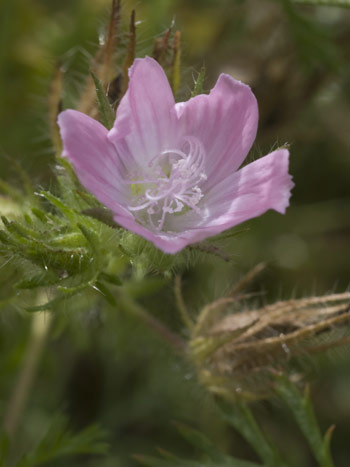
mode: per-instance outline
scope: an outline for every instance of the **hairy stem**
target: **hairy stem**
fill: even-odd
[[[185,303],[182,295],[181,282],[181,278],[179,275],[175,277],[174,291],[177,307],[180,313],[183,322],[186,326],[187,328],[191,329],[194,327],[194,323],[189,314]]]
[[[150,314],[145,310],[137,303],[125,294],[121,293],[118,296],[118,304],[120,308],[127,312],[132,314],[138,318],[142,321],[158,335],[158,336],[175,350],[180,353],[183,353],[185,350],[186,343],[181,337],[171,331],[166,325]]]

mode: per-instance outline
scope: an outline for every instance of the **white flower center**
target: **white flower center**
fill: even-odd
[[[207,178],[204,169],[204,147],[196,137],[186,137],[181,149],[168,149],[153,158],[149,163],[147,169],[143,175],[144,179],[140,180],[136,177],[128,182],[135,197],[132,204],[128,208],[139,222],[159,231],[163,230],[167,214],[183,213],[191,209],[199,213],[198,204],[203,195],[199,184]]]

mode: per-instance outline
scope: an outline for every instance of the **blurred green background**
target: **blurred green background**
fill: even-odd
[[[268,266],[258,286],[268,300],[344,291],[349,286],[350,272],[350,13],[348,9],[297,5],[288,0],[141,0],[123,2],[123,20],[125,31],[131,9],[136,7],[138,56],[151,53],[154,39],[162,34],[175,18],[175,28],[182,31],[182,80],[177,99],[189,99],[195,76],[204,64],[207,71],[205,90],[209,91],[222,71],[251,85],[259,103],[260,117],[258,136],[249,158],[254,159],[287,142],[291,145],[291,171],[295,184],[291,204],[284,217],[272,211],[243,225],[245,231],[233,239],[221,242],[220,247],[231,254],[231,264],[207,258],[187,271],[185,278],[185,297],[194,312],[210,300],[219,296],[244,273],[260,261],[268,261]],[[46,431],[52,412],[67,412],[73,428],[97,421],[110,432],[111,452],[106,459],[77,460],[70,465],[129,466],[137,465],[130,456],[134,453],[154,452],[156,446],[191,455],[191,450],[178,436],[169,422],[173,419],[182,420],[200,428],[226,449],[237,454],[251,456],[249,449],[234,433],[228,432],[216,421],[214,404],[196,382],[191,370],[149,336],[143,327],[129,317],[107,314],[80,301],[76,311],[73,302],[64,313],[64,331],[56,329],[49,343],[21,425],[18,449],[25,449]],[[96,49],[99,31],[106,25],[110,2],[106,0],[0,0],[0,176],[15,185],[19,184],[12,160],[18,161],[38,186],[50,187],[54,182],[54,156],[47,125],[47,95],[56,63],[60,60],[66,71],[66,91],[78,95],[88,70],[88,60]],[[331,362],[320,362],[315,393],[317,408],[324,427],[336,422],[334,452],[337,466],[348,467],[350,460],[348,437],[350,426],[350,357]],[[12,311],[0,314],[0,359],[2,370],[0,409],[5,407],[26,347],[29,322],[23,314]],[[283,410],[260,406],[259,411],[262,421],[289,453],[296,467],[313,465],[308,453],[289,421],[283,418]],[[141,297],[147,306],[162,316],[165,301],[173,302],[170,283],[158,294]]]

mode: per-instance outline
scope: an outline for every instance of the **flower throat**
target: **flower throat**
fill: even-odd
[[[203,195],[200,185],[207,177],[204,171],[204,149],[202,144],[196,137],[186,137],[180,149],[166,149],[152,159],[148,164],[144,179],[129,180],[134,197],[133,204],[127,208],[134,214],[136,220],[157,231],[163,230],[167,214],[183,214],[191,209],[199,213],[198,204]]]

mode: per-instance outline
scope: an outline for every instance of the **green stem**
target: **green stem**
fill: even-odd
[[[186,345],[185,341],[180,337],[174,333],[164,324],[145,310],[137,303],[130,298],[126,294],[120,293],[117,301],[119,306],[125,311],[132,314],[138,318],[142,321],[157,334],[160,338],[168,344],[175,350],[180,353],[184,353]]]
[[[183,322],[188,329],[193,329],[194,325],[194,323],[189,314],[181,292],[181,277],[177,275],[175,279],[174,290],[177,307],[180,313]]]

